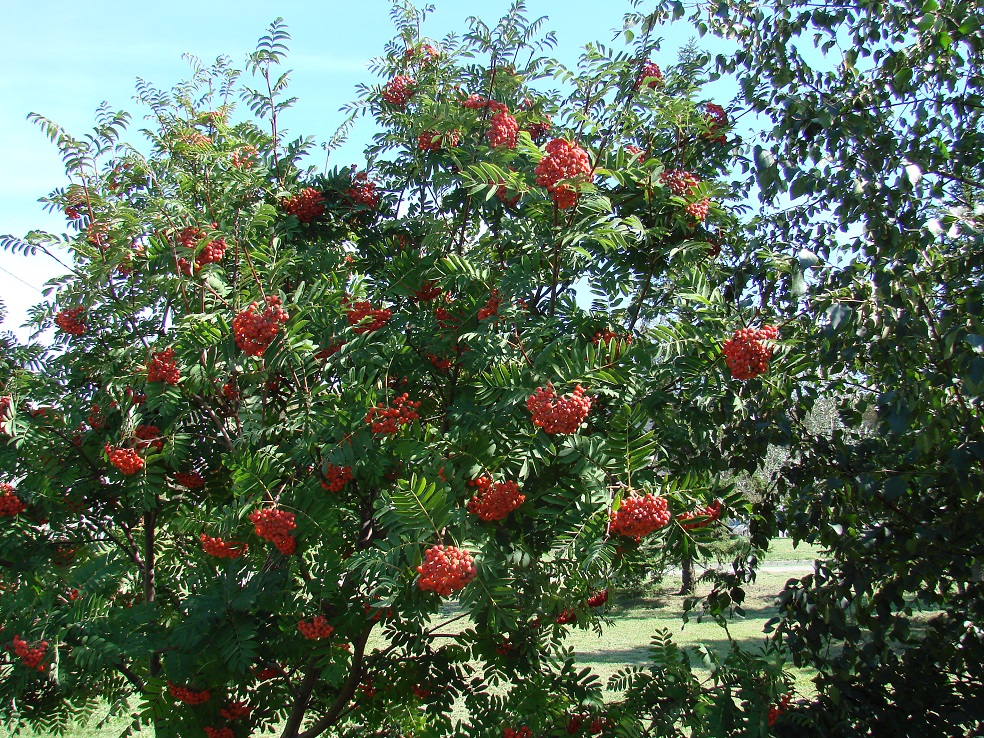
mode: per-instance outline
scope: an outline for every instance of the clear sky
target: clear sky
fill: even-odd
[[[378,82],[365,67],[394,33],[387,0],[281,0],[277,2],[254,0],[172,0],[168,2],[97,0],[86,2],[9,0],[4,10],[5,73],[0,79],[0,233],[21,236],[34,227],[59,233],[66,227],[62,215],[45,213],[37,199],[66,181],[56,149],[25,116],[31,111],[47,116],[75,134],[86,132],[101,101],[130,111],[136,117],[128,139],[136,139],[143,113],[132,99],[137,76],[166,89],[183,78],[189,69],[180,56],[187,51],[208,62],[225,53],[239,66],[267,26],[277,15],[284,17],[293,38],[288,66],[294,70],[291,90],[300,100],[285,121],[291,133],[326,140],[344,118],[338,109],[355,96],[355,84]],[[548,16],[546,27],[557,32],[559,44],[553,55],[572,66],[584,42],[598,40],[610,45],[631,6],[627,0],[527,0],[530,16]],[[0,294],[10,313],[4,326],[26,339],[27,331],[18,330],[29,306],[42,300],[43,283],[64,270],[46,257],[27,258],[0,251]],[[464,18],[475,14],[491,25],[509,6],[508,0],[438,0],[424,32],[437,40],[450,31],[464,31]],[[334,162],[342,166],[361,161],[361,149],[371,133],[371,126],[362,126]],[[685,25],[675,25],[664,32],[666,63],[675,62],[675,50],[691,36]]]

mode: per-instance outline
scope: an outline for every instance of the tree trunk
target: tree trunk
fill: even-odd
[[[683,556],[681,563],[681,571],[682,585],[678,595],[692,595],[695,590],[695,583],[694,562],[691,556],[688,554]]]

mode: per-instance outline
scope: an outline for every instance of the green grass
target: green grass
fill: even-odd
[[[681,617],[684,598],[675,594],[680,588],[679,578],[668,577],[651,598],[612,604],[609,613],[614,621],[601,638],[591,630],[573,629],[569,641],[575,649],[579,662],[594,671],[604,682],[623,666],[633,664],[643,666],[648,663],[648,647],[652,635],[657,629],[666,628],[672,633],[676,643],[683,647],[703,644],[722,655],[730,648],[722,628],[712,622],[697,623],[694,618],[684,626]],[[800,575],[796,572],[770,572],[767,568],[758,574],[756,582],[746,587],[745,618],[732,620],[729,624],[731,635],[745,646],[752,647],[764,642],[763,625],[778,612],[773,601],[788,578]],[[803,544],[793,549],[790,539],[774,539],[766,558],[765,566],[772,562],[783,562],[785,566],[801,566],[805,574],[818,551]],[[116,720],[100,730],[93,727],[79,728],[69,733],[69,738],[115,738],[127,725],[127,720]],[[802,694],[812,693],[808,671],[790,669],[796,678],[796,689]],[[0,738],[8,738],[10,732],[0,727]],[[706,584],[698,588],[698,595],[706,589]],[[100,716],[89,725],[95,726]]]

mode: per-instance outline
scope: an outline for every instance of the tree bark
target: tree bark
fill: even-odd
[[[681,565],[681,572],[682,584],[681,589],[678,594],[683,595],[692,595],[695,590],[695,583],[694,560],[688,553],[682,558]]]

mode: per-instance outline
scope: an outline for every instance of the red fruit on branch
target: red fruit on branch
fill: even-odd
[[[228,726],[219,728],[207,726],[203,728],[207,738],[235,738],[234,731]]]
[[[705,527],[715,521],[720,519],[722,510],[722,502],[717,500],[712,503],[702,508],[695,511],[689,511],[682,513],[677,516],[677,520],[681,522],[681,527],[685,530],[691,530]],[[695,521],[693,522],[684,522],[686,521]]]
[[[698,222],[705,220],[708,214],[710,201],[706,198],[699,201],[687,204],[684,211],[693,219]]]
[[[79,319],[84,311],[82,306],[58,312],[54,319],[55,324],[61,331],[70,335],[77,336],[82,335],[86,333],[86,325]]]
[[[186,704],[193,705],[201,704],[208,701],[211,696],[209,689],[199,690],[193,690],[176,684],[168,680],[168,692],[177,700]]]
[[[562,625],[571,623],[577,621],[577,615],[575,611],[571,609],[564,609],[555,617],[555,622]]]
[[[416,81],[411,77],[404,75],[398,75],[387,83],[383,91],[382,96],[385,101],[389,104],[403,108],[412,97],[415,91]]]
[[[532,738],[532,732],[530,728],[526,726],[523,726],[517,729],[514,729],[510,727],[506,727],[503,732],[503,738]]]
[[[323,615],[319,615],[308,621],[301,620],[298,624],[298,630],[307,640],[318,640],[327,638],[334,632],[334,627],[328,624],[326,619]]]
[[[271,507],[256,510],[249,515],[249,519],[254,525],[255,532],[260,538],[272,542],[280,552],[289,555],[294,553],[296,549],[296,541],[291,533],[296,527],[294,513]]]
[[[706,113],[704,119],[709,125],[709,130],[703,134],[704,138],[712,142],[723,144],[727,142],[727,137],[722,130],[729,125],[729,120],[726,111],[719,105],[712,103],[707,103],[705,107]]]
[[[125,475],[132,475],[144,468],[145,462],[134,449],[128,448],[114,447],[106,442],[104,449],[110,463]]]
[[[12,517],[17,515],[24,511],[26,507],[22,500],[16,495],[12,485],[5,483],[0,483],[0,517]]]
[[[134,432],[134,436],[137,440],[134,444],[134,448],[141,450],[153,448],[155,452],[160,453],[164,450],[165,441],[158,426],[148,425],[139,425]]]
[[[346,318],[356,334],[363,334],[376,331],[386,325],[392,315],[392,311],[386,308],[374,309],[369,301],[356,301],[349,304],[347,297],[343,302],[346,306]]]
[[[175,481],[179,484],[191,490],[199,489],[203,487],[206,481],[202,474],[196,470],[188,472],[179,472],[175,473]]]
[[[791,694],[787,694],[782,696],[777,704],[769,707],[767,714],[767,720],[770,727],[774,725],[780,715],[787,711],[791,700]]]
[[[545,116],[546,120],[542,121],[533,121],[527,123],[525,129],[530,135],[532,140],[537,143],[541,140],[546,137],[552,127],[552,121],[550,116]]]
[[[419,589],[426,591],[433,591],[442,596],[446,596],[465,587],[478,574],[471,553],[452,546],[434,545],[426,551],[421,565],[417,567]]]
[[[488,100],[480,95],[472,94],[467,97],[467,99],[462,102],[462,106],[469,109],[484,109],[488,104]]]
[[[610,516],[610,531],[615,534],[634,538],[638,541],[643,537],[667,525],[671,519],[666,499],[649,493],[644,496],[631,495],[623,499],[621,505],[617,511],[613,511]]]
[[[674,195],[682,196],[686,196],[692,193],[699,183],[698,178],[693,174],[687,171],[680,169],[668,170],[661,173],[660,180]]]
[[[527,408],[532,414],[533,424],[550,434],[571,434],[576,432],[587,417],[591,407],[592,399],[584,395],[585,390],[578,384],[571,394],[563,397],[557,396],[552,384],[548,382],[546,388],[537,388],[536,393],[530,396],[527,402]]]
[[[445,132],[441,132],[430,130],[424,130],[418,137],[418,149],[425,151],[435,151],[444,148],[452,148],[459,146],[460,135],[459,131],[455,130]]]
[[[393,397],[390,408],[379,402],[376,407],[370,408],[366,415],[365,422],[370,425],[373,433],[380,434],[396,434],[401,427],[419,418],[416,409],[420,407],[420,402],[409,401],[408,393]]]
[[[232,166],[238,169],[245,169],[255,166],[258,160],[258,151],[253,145],[245,145],[233,151],[230,157],[230,162]]]
[[[778,329],[767,325],[760,329],[744,328],[736,331],[731,339],[724,342],[722,349],[728,367],[733,377],[740,380],[747,380],[764,373],[768,370],[768,365],[773,353],[773,348],[763,342],[774,341],[778,336]]]
[[[443,289],[430,280],[426,280],[420,288],[413,293],[418,301],[425,302],[433,300],[443,293]]]
[[[303,189],[297,194],[282,201],[282,206],[287,213],[295,216],[301,223],[309,223],[324,214],[325,209],[323,193],[313,188],[308,187]]]
[[[232,325],[236,345],[249,356],[262,356],[277,335],[281,324],[286,323],[289,319],[289,315],[282,309],[280,297],[268,296],[265,300],[266,308],[262,314],[256,312],[258,303],[254,302],[246,309],[237,314],[233,320]]]
[[[345,190],[345,195],[350,199],[353,204],[359,205],[363,205],[371,209],[375,209],[379,205],[380,197],[376,190],[376,183],[368,180],[368,176],[366,172],[359,172],[353,176],[352,185]]]
[[[489,144],[492,148],[505,148],[512,149],[516,147],[518,131],[519,130],[517,121],[514,117],[504,110],[494,114],[490,121],[490,126],[487,136]]]
[[[31,647],[18,635],[13,636],[13,645],[15,654],[20,658],[23,664],[29,668],[36,669],[41,672],[45,670],[43,663],[46,651],[48,645],[47,641],[43,641],[36,647]]]
[[[545,146],[545,153],[535,170],[537,184],[546,188],[553,198],[558,208],[563,209],[571,207],[576,202],[577,192],[567,184],[559,184],[563,180],[586,181],[591,172],[590,160],[586,151],[578,146],[563,139],[554,139]]]
[[[155,382],[164,382],[171,385],[176,385],[180,379],[180,373],[175,358],[175,352],[173,348],[167,348],[162,351],[153,353],[147,367],[147,381],[152,383]]]
[[[220,711],[220,715],[227,720],[234,721],[242,719],[248,719],[251,713],[251,707],[244,701],[231,701]]]
[[[656,88],[663,82],[663,75],[660,67],[651,61],[647,61],[643,65],[635,82],[634,89],[638,90],[644,85],[649,88]]]
[[[484,320],[492,316],[497,315],[499,307],[501,303],[501,298],[498,290],[493,290],[485,306],[478,311],[478,320]]]
[[[240,557],[245,554],[248,548],[248,544],[235,541],[225,541],[221,538],[217,537],[210,537],[203,533],[200,537],[203,550],[210,555],[219,558],[235,559]]]
[[[604,606],[608,602],[609,592],[608,588],[594,593],[588,598],[587,603],[589,607],[595,608]]]
[[[526,496],[520,492],[518,484],[514,481],[509,481],[493,484],[489,478],[483,476],[476,480],[471,481],[467,484],[478,488],[477,492],[468,503],[467,508],[469,512],[486,521],[497,521],[505,518],[525,502]]]
[[[331,492],[339,492],[353,477],[351,471],[351,467],[345,466],[338,466],[328,463],[325,472],[325,479],[321,482],[321,486],[325,489]]]

